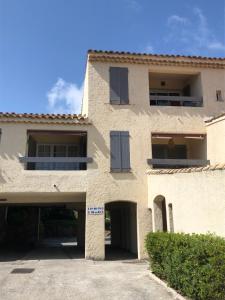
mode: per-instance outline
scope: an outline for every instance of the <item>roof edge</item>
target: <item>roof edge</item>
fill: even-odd
[[[51,114],[45,113],[47,114],[33,113],[25,113],[5,112],[0,112],[0,123],[1,121],[10,122],[17,122],[15,121],[23,122],[27,122],[46,121],[50,122],[54,121],[61,122],[67,122],[67,121],[74,124],[89,124],[89,121],[87,116],[86,115],[78,114]]]
[[[212,60],[225,62],[225,57],[216,57],[204,56],[186,55],[167,54],[160,54],[135,52],[123,51],[102,50],[89,49],[88,52],[88,54],[97,54],[116,55],[135,56],[153,57],[164,58],[183,58],[187,59],[204,60]]]
[[[206,120],[205,119],[205,123],[209,124],[210,123],[219,119],[223,117],[225,117],[225,112],[222,113],[218,115],[216,115]]]
[[[202,172],[207,171],[224,170],[225,170],[225,163],[221,163],[221,164],[210,165],[203,167],[184,168],[182,169],[149,169],[147,172],[148,175],[162,175],[169,174],[186,173]]]

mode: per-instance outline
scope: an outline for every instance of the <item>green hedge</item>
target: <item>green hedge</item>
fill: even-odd
[[[179,291],[184,295],[192,299],[201,300],[225,300],[225,239],[208,234],[206,235],[170,233],[157,232],[155,233],[149,233],[146,238],[146,247],[150,260],[151,268],[153,272],[162,279],[168,282],[169,285]]]

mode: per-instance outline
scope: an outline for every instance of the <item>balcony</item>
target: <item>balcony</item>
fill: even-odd
[[[147,160],[148,164],[155,168],[181,168],[196,167],[205,166],[211,163],[206,158],[206,139],[205,135],[199,134],[186,134],[188,135],[180,134],[152,134],[152,158]]]
[[[203,105],[200,75],[198,74],[193,75],[185,74],[171,74],[155,73],[149,72],[149,83],[150,105],[153,106],[174,106],[197,107],[202,107]]]
[[[71,170],[75,171],[87,169],[87,163],[93,162],[91,157],[87,157],[87,132],[69,131],[28,131],[27,155],[23,157],[19,157],[20,162],[24,164],[26,170]]]

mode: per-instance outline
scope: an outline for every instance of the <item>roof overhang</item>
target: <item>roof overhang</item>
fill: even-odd
[[[5,112],[7,113],[0,112],[0,123],[31,123],[52,124],[62,124],[83,125],[87,125],[91,124],[87,117],[85,115],[75,114],[47,114],[25,113],[11,113]]]
[[[225,58],[210,57],[194,56],[172,55],[164,55],[154,54],[140,53],[122,52],[114,51],[110,51],[88,50],[88,60],[92,62],[94,61],[101,62],[127,63],[138,64],[160,65],[193,67],[222,69],[225,69]]]

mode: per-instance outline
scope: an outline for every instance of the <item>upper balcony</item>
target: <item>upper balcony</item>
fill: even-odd
[[[163,73],[149,72],[149,83],[150,105],[153,106],[174,106],[197,107],[202,107],[203,105],[201,83],[200,74],[185,74]]]
[[[30,170],[72,170],[76,171],[81,170],[87,170],[87,164],[93,160],[87,156],[87,132],[81,131],[42,131],[30,130],[27,132],[28,136],[27,151],[27,156],[19,158],[21,162],[25,164],[25,169]]]
[[[154,133],[152,136],[152,158],[148,159],[148,163],[154,168],[183,168],[192,167],[205,166],[209,164],[209,162],[206,158],[206,136],[201,134],[161,134]]]

